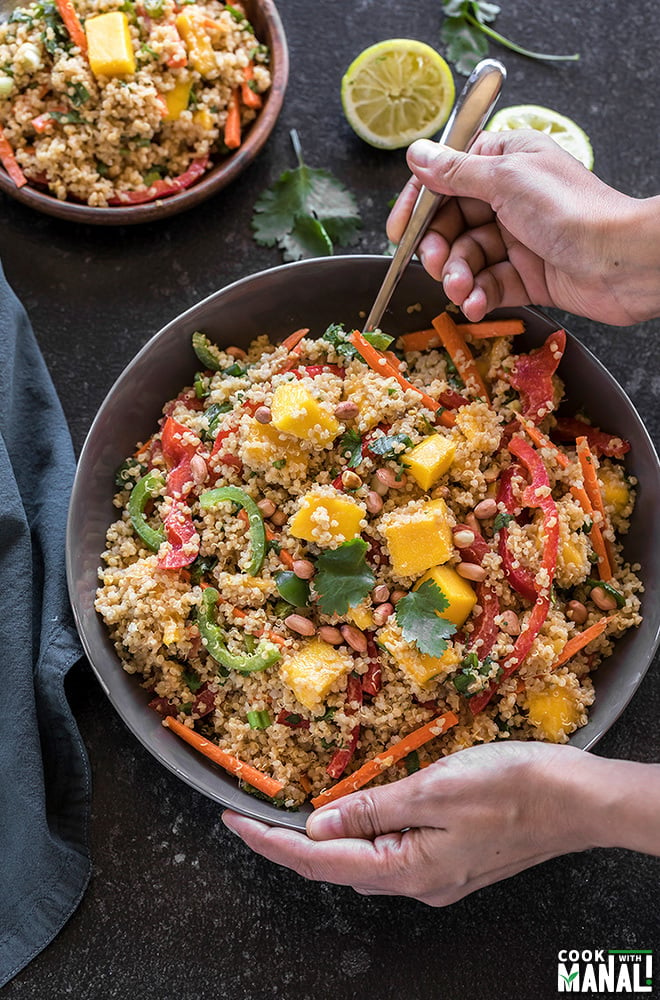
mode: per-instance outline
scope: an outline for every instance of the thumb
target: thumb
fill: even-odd
[[[353,793],[321,808],[309,817],[306,828],[309,837],[316,841],[343,838],[374,839],[382,834],[399,831],[407,828],[428,825],[429,795],[423,792],[423,780],[422,771],[388,785]]]
[[[496,158],[458,151],[439,143],[422,139],[414,142],[408,149],[407,160],[410,169],[423,185],[436,193],[460,197],[468,197],[489,202],[492,197]]]

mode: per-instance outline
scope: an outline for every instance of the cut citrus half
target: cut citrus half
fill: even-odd
[[[358,136],[375,147],[389,149],[404,147],[417,139],[431,137],[442,127],[448,118],[454,102],[455,88],[450,68],[440,54],[429,45],[412,39],[391,39],[369,46],[353,61],[342,78],[341,93],[342,106],[347,120]]]
[[[535,105],[518,105],[500,109],[485,126],[488,131],[503,131],[521,129],[533,129],[549,135],[561,146],[586,166],[589,170],[593,169],[594,157],[590,140],[584,131],[571,119],[551,109]]]

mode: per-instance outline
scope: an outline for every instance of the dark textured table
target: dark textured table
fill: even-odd
[[[222,827],[218,808],[163,770],[127,732],[84,663],[74,670],[68,687],[95,773],[91,841],[94,866],[91,884],[78,911],[52,945],[4,990],[8,998],[99,1000],[309,998],[553,998],[556,994],[557,951],[561,948],[656,948],[660,947],[658,905],[659,860],[611,849],[556,859],[440,911],[398,898],[359,898],[350,889],[309,883],[254,856]],[[440,0],[281,0],[280,9],[290,41],[292,71],[284,111],[266,150],[236,183],[197,210],[147,228],[104,230],[72,226],[42,217],[4,198],[0,202],[0,255],[12,284],[28,310],[63,403],[78,450],[104,394],[139,347],[166,322],[199,299],[240,276],[279,263],[278,253],[253,244],[249,224],[255,198],[293,159],[288,134],[296,126],[311,166],[327,166],[355,192],[364,221],[357,251],[382,252],[387,205],[407,175],[403,153],[378,152],[361,143],[343,121],[339,97],[340,77],[350,60],[366,45],[387,37],[413,36],[439,46]],[[579,64],[538,64],[493,48],[510,70],[502,104],[540,103],[575,117],[593,139],[597,172],[609,183],[638,198],[658,193],[658,5],[652,0],[625,5],[616,0],[538,5],[530,0],[510,0],[496,26],[519,41],[547,51],[582,51]],[[658,441],[660,376],[654,339],[660,334],[660,320],[623,331],[561,316],[622,382]],[[660,676],[655,663],[627,711],[598,746],[598,753],[641,760],[660,760]]]

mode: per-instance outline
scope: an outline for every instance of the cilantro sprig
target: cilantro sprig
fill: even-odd
[[[329,171],[309,167],[304,161],[297,132],[293,130],[290,134],[298,162],[298,167],[283,172],[273,185],[262,194],[255,204],[252,226],[256,242],[264,246],[279,246],[286,262],[311,257],[332,255],[336,246],[354,243],[361,222],[355,200],[350,192]]]
[[[499,5],[483,0],[443,0],[442,7],[445,18],[441,33],[443,41],[447,47],[447,57],[455,66],[458,72],[469,75],[480,60],[488,55],[488,38],[512,51],[532,59],[547,61],[575,61],[580,58],[579,54],[561,55],[542,53],[529,50],[508,39],[490,26],[502,9]]]
[[[396,606],[395,617],[402,630],[403,638],[408,642],[415,644],[420,652],[435,657],[441,656],[448,647],[448,639],[456,632],[456,625],[441,616],[448,606],[448,602],[441,590],[433,580],[429,579],[399,600]]]
[[[366,561],[367,544],[361,537],[342,543],[337,549],[324,551],[317,560],[317,570],[314,580],[314,587],[318,596],[318,608],[324,614],[345,615],[349,608],[358,606],[375,585],[375,576]]]

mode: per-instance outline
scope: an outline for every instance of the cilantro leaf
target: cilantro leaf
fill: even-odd
[[[348,457],[347,469],[354,469],[358,467],[362,461],[363,457],[362,452],[362,438],[358,431],[353,428],[349,428],[342,437],[340,443],[341,454]]]
[[[515,519],[514,516],[508,513],[498,512],[493,523],[493,532],[497,533],[504,528],[506,528],[511,521]]]
[[[305,257],[333,255],[335,244],[343,245],[354,242],[361,223],[356,203],[351,193],[327,170],[311,168],[304,162],[296,133],[292,131],[292,139],[298,158],[298,167],[284,171],[271,187],[262,194],[255,204],[252,226],[256,242],[265,246],[278,246],[283,252],[285,260],[297,260]]]
[[[362,538],[355,538],[342,544],[336,549],[323,552],[317,561],[317,572],[314,579],[314,587],[319,597],[318,604],[319,610],[324,614],[344,615],[350,607],[355,607],[365,598],[375,584],[375,577],[365,558],[368,545]]]
[[[486,0],[443,0],[442,7],[445,18],[441,34],[443,41],[447,47],[447,56],[459,72],[468,75],[480,60],[488,54],[488,37],[508,49],[531,59],[553,61],[575,61],[579,59],[579,54],[559,55],[535,52],[520,46],[501,35],[490,26],[500,12],[499,6]]]
[[[456,632],[456,627],[451,621],[441,617],[441,613],[448,607],[448,602],[441,590],[433,580],[429,579],[399,600],[396,606],[395,615],[397,622],[401,626],[404,639],[416,645],[420,652],[436,657],[441,656],[447,648],[447,639]]]
[[[396,458],[400,456],[406,448],[412,447],[412,440],[408,435],[401,433],[392,435],[379,437],[369,442],[368,449],[373,455],[385,458]],[[404,449],[399,448],[400,445],[405,445]]]

